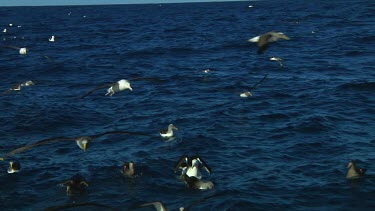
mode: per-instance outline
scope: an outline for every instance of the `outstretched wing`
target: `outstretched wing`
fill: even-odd
[[[0,47],[9,48],[15,49],[18,50],[21,48],[19,47],[8,45],[1,45]]]
[[[36,52],[36,53],[50,61],[54,62],[54,60],[50,58],[46,55],[41,53]]]
[[[9,45],[4,45],[0,46],[1,47],[9,48],[18,50],[22,49],[20,47]],[[47,56],[41,53],[35,52],[36,53],[50,61],[55,61],[53,60]],[[27,52],[28,51],[31,49],[27,48]]]
[[[195,156],[191,158],[191,160],[196,159],[199,161],[208,173],[211,173],[211,169],[203,159],[198,156]]]
[[[80,97],[81,99],[89,95],[93,92],[95,91],[103,88],[112,86],[116,84],[117,82],[115,83],[107,83],[100,85],[89,91],[87,93]]]
[[[137,132],[121,131],[106,131],[108,132],[104,132],[96,135],[89,136],[94,139],[102,136],[113,134],[121,134],[134,135],[147,136],[151,136],[145,133]]]
[[[69,208],[76,207],[90,206],[94,206],[102,208],[106,208],[108,210],[119,210],[113,207],[101,204],[91,202],[87,202],[85,203],[76,203],[63,205],[57,206],[52,206],[45,209],[45,211],[52,211],[65,210]]]
[[[74,138],[58,137],[54,137],[56,138],[51,138],[39,141],[33,144],[22,147],[11,151],[5,154],[0,160],[4,160],[5,158],[13,155],[17,153],[22,152],[31,148],[42,145],[52,142],[58,141],[75,140]]]
[[[151,205],[154,206],[157,211],[165,211],[167,210],[163,204],[162,202],[158,201],[154,202],[153,202],[142,204],[139,206],[142,207]]]
[[[268,72],[263,78],[249,89],[249,92],[253,90],[254,89],[264,81],[268,75]]]
[[[261,54],[267,49],[268,45],[268,41],[272,36],[271,34],[267,33],[262,35],[261,35],[258,41],[258,43],[257,43],[259,48],[257,53],[260,54]]]
[[[266,43],[267,44],[259,45],[259,47],[257,53],[259,54],[263,54],[266,49],[268,48],[268,44]]]
[[[175,166],[175,173],[177,173],[177,171],[178,171],[180,167],[186,167],[189,161],[189,157],[186,155],[185,155],[181,156],[181,157]]]
[[[7,94],[13,91],[11,90],[13,89],[9,89],[7,90],[2,92],[2,94]]]
[[[151,81],[162,82],[166,80],[154,77],[138,77],[136,78],[132,78],[128,80],[131,81],[138,81],[140,80]]]

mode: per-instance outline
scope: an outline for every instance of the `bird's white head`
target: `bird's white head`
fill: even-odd
[[[121,80],[117,82],[119,85],[120,90],[130,89],[132,92],[132,86],[131,88],[130,82],[124,79]]]
[[[88,144],[91,139],[90,137],[81,137],[77,139],[76,142],[79,147],[85,151],[83,152],[85,152],[88,146]]]
[[[171,124],[167,127],[170,129],[174,130],[178,130],[179,129],[172,124]]]

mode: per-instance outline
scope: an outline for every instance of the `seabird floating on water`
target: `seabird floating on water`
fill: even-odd
[[[3,33],[6,33],[7,31],[6,27],[4,30],[3,28]]]
[[[49,143],[59,141],[68,141],[72,140],[77,142],[76,143],[79,147],[85,151],[89,145],[90,142],[99,137],[112,134],[121,134],[134,135],[149,136],[149,135],[142,133],[137,132],[119,131],[109,131],[107,132],[101,133],[96,135],[88,136],[82,136],[75,138],[59,137],[51,138],[39,141],[33,144],[22,147],[11,151],[6,154],[2,157],[1,156],[0,160],[4,160],[5,158],[13,155],[17,153],[22,152],[31,148]]]
[[[205,73],[209,73],[210,71],[210,69],[205,69],[201,72]]]
[[[49,39],[50,42],[54,42],[55,40],[55,36],[51,36]]]
[[[361,178],[365,176],[366,169],[358,168],[356,165],[355,161],[350,161],[347,166],[348,170],[346,177],[348,179],[357,179]]]
[[[135,173],[134,164],[134,162],[125,162],[122,167],[122,171],[121,172],[124,176],[129,177],[134,177]]]
[[[243,98],[247,97],[252,96],[251,91],[253,90],[260,84],[265,80],[268,75],[268,72],[262,79],[249,89],[250,90],[240,94],[240,97],[245,97]]]
[[[269,43],[274,42],[280,39],[282,39],[289,40],[290,38],[285,35],[281,32],[277,32],[271,31],[272,32],[268,32],[259,36],[257,36],[248,40],[250,42],[257,42],[259,48],[258,50],[258,54],[262,54],[267,48]]]
[[[173,137],[174,133],[173,130],[177,130],[179,129],[172,124],[169,124],[168,128],[166,129],[161,129],[159,135],[160,133],[161,137],[162,137],[166,138]]]
[[[68,195],[76,194],[77,193],[81,193],[85,191],[85,187],[89,186],[88,185],[88,184],[84,177],[79,174],[75,174],[71,179],[66,181],[61,184],[65,186],[66,186],[66,191]]]
[[[7,171],[9,173],[15,173],[19,171],[20,171],[21,167],[20,163],[17,161],[10,161],[9,163],[9,167]]]
[[[277,61],[280,65],[282,68],[284,66],[282,62],[282,59],[277,57],[271,57],[270,60],[273,61]]]
[[[205,190],[214,188],[214,186],[213,182],[209,181],[204,181],[199,179],[193,176],[191,177],[187,176],[189,175],[183,174],[183,179],[189,188],[194,189],[196,189]]]
[[[207,172],[211,174],[211,169],[203,159],[198,156],[194,156],[190,157],[186,155],[185,155],[181,157],[175,167],[175,174],[180,169],[182,170],[182,174],[185,174],[190,177],[195,177],[199,179],[203,178],[202,177],[202,173],[201,175],[200,169],[203,167]]]
[[[251,92],[247,91],[248,92],[241,93],[240,96],[241,97],[245,98],[251,96],[252,96]]]

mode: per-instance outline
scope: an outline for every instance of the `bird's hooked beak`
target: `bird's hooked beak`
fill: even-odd
[[[285,35],[283,35],[283,38],[286,40],[290,40],[290,38]]]
[[[132,92],[134,90],[132,88],[129,84],[129,88]]]
[[[85,152],[87,147],[87,143],[83,143],[83,151]]]

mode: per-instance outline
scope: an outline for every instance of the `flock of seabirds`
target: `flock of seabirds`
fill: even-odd
[[[193,156],[183,155],[176,163],[174,171],[180,174],[179,179],[183,181],[189,189],[195,189],[206,190],[214,188],[214,182],[202,180],[202,176],[201,169],[205,169],[208,173],[212,173],[211,169],[205,161],[200,156]],[[28,150],[34,147],[41,146],[49,143],[61,141],[75,141],[79,148],[85,152],[91,141],[100,137],[108,135],[119,134],[146,136],[151,136],[148,134],[125,131],[109,131],[98,134],[89,136],[69,137],[55,137],[39,141],[29,145],[12,150],[0,158],[2,162],[18,153]],[[268,47],[270,43],[280,40],[280,39],[289,40],[287,36],[281,32],[271,31],[247,40],[251,42],[257,43],[258,49],[257,53],[262,55]],[[107,88],[107,92],[104,96],[111,96],[119,92],[127,90],[132,91],[131,83],[127,80],[123,79],[116,82],[103,84],[96,87],[79,98],[84,98],[93,92],[100,89]],[[66,187],[66,193],[69,195],[79,194],[84,192],[86,187],[89,185],[85,178],[79,174],[77,174],[61,184]],[[365,175],[366,169],[360,168],[356,166],[356,162],[353,160],[348,163],[346,179],[362,179]],[[119,210],[117,208],[101,204],[88,202],[86,203],[76,203],[46,208],[46,210],[61,210],[73,207],[94,206],[112,210]],[[135,162],[125,162],[121,168],[121,172],[125,177],[132,178],[136,176]],[[174,137],[174,131],[179,129],[171,123],[166,129],[162,129],[159,133],[162,138],[169,139]],[[14,85],[2,94],[8,94],[14,91],[16,92],[28,86],[35,85],[33,81],[28,81]],[[168,210],[163,203],[158,201],[138,205],[137,207],[154,206],[155,210],[162,211]],[[18,161],[12,160],[9,163],[8,173],[15,173],[21,171],[21,165]],[[252,96],[252,91],[265,80],[268,74],[266,74],[262,79],[245,92],[240,94],[240,97],[247,97]],[[212,195],[196,201],[185,207],[181,207],[180,210],[190,210],[191,207],[218,195]],[[0,47],[20,50],[18,52],[23,55],[29,53],[28,48],[5,45],[0,46]],[[277,61],[283,68],[282,58],[270,57],[270,61]],[[55,41],[55,35],[49,38],[50,43]],[[147,80],[151,78],[136,78],[132,80]],[[47,59],[51,61],[50,57],[40,54]],[[211,70],[206,69],[201,72],[207,73]],[[6,33],[8,29],[4,29],[2,33]]]

